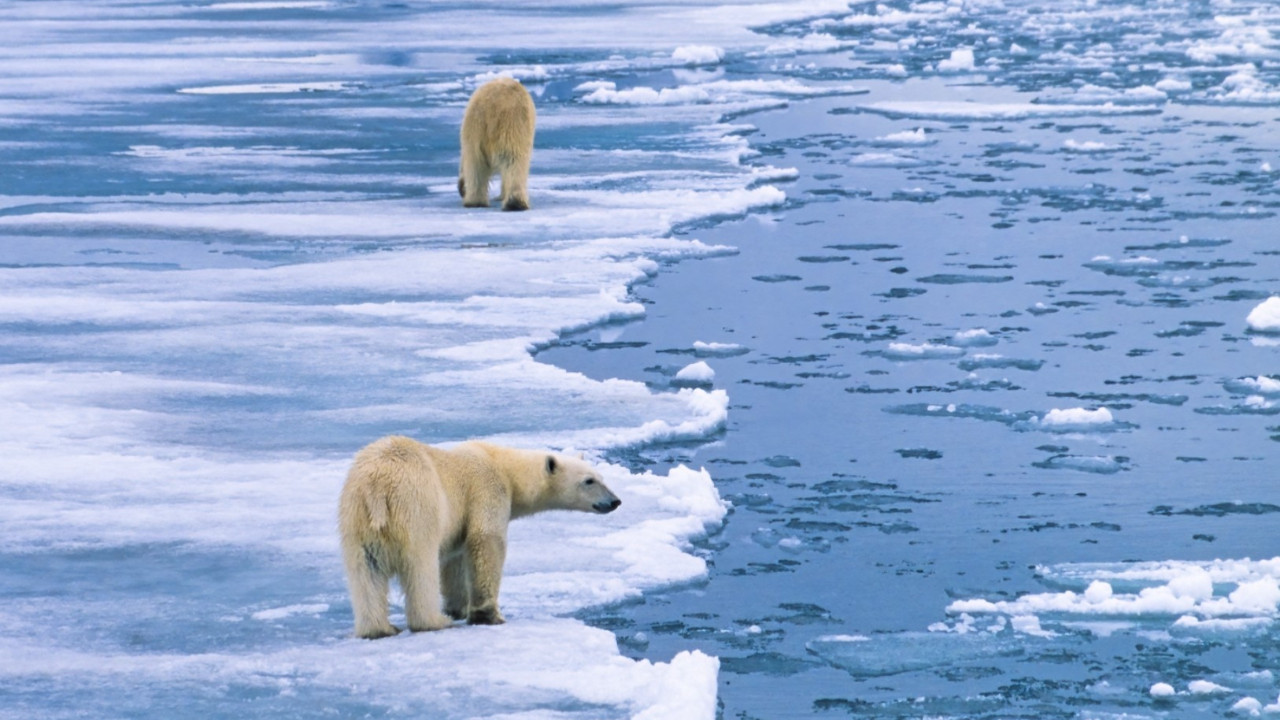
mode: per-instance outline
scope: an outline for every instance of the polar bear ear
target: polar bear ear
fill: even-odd
[[[552,475],[556,472],[557,466],[557,462],[554,456],[548,455],[546,459],[546,471],[548,475]]]

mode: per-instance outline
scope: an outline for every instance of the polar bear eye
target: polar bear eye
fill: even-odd
[[[584,481],[584,485],[594,485],[596,482],[594,478],[588,478]]]

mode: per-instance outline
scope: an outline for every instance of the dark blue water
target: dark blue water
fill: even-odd
[[[716,441],[700,447],[652,448],[621,456],[633,466],[705,465],[734,507],[723,531],[704,543],[712,571],[706,583],[591,616],[637,657],[663,657],[680,648],[703,648],[722,656],[721,699],[725,718],[844,717],[1222,717],[1245,692],[1271,702],[1274,630],[1269,621],[1244,632],[1169,634],[1178,612],[1040,616],[1051,637],[1011,631],[1003,619],[979,618],[980,637],[953,632],[967,622],[945,610],[957,598],[1007,599],[1069,587],[1055,584],[1046,565],[1272,557],[1276,552],[1273,474],[1278,426],[1271,398],[1250,399],[1231,380],[1275,373],[1276,345],[1243,322],[1251,310],[1277,288],[1275,173],[1262,163],[1278,154],[1275,107],[1152,106],[1147,113],[1119,116],[992,118],[900,117],[860,111],[860,99],[810,100],[743,118],[758,162],[800,169],[783,211],[691,232],[701,240],[737,246],[740,254],[672,266],[635,290],[649,311],[601,347],[588,333],[541,354],[543,360],[598,376],[640,378],[658,390],[672,387],[675,371],[699,358],[694,342],[733,343],[747,352],[705,359],[731,398],[729,427]],[[1025,85],[1043,86],[1049,79],[1029,73],[1011,78],[870,82],[865,101],[1030,102]],[[1045,421],[1051,409],[1097,412],[1110,412],[1109,423],[1057,426]],[[928,144],[892,147],[897,160],[866,158],[895,142],[876,139],[922,127]],[[1231,692],[1191,694],[1187,682],[1214,678]],[[1071,140],[1105,142],[1107,152],[1073,152]],[[1169,682],[1181,695],[1156,699],[1148,689]],[[832,636],[862,636],[858,642],[823,642]],[[1101,617],[1119,626],[1084,628]]]

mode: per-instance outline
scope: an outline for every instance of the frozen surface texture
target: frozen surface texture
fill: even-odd
[[[1280,711],[1275,451],[1280,434],[1280,251],[1276,247],[1280,153],[1280,8],[1267,0],[1050,0],[619,2],[77,2],[0,2],[0,166],[0,449],[0,717],[199,717],[678,718],[849,717],[1219,718]],[[354,450],[390,431],[442,443],[474,437],[587,452],[625,502],[608,518],[552,515],[515,523],[503,599],[509,624],[355,642],[333,529],[337,489]],[[539,106],[530,213],[462,210],[456,192],[458,122],[471,90],[499,74],[522,80]]]
[[[645,313],[628,290],[669,262],[731,251],[670,234],[676,226],[736,217],[786,201],[774,182],[795,172],[739,162],[748,147],[724,114],[796,98],[854,91],[841,83],[704,77],[728,55],[760,52],[775,40],[747,26],[811,17],[842,7],[838,2],[689,8],[622,3],[597,14],[574,4],[281,2],[0,2],[8,42],[0,51],[0,289],[0,400],[5,412],[0,477],[0,715],[7,717],[342,716],[709,718],[715,713],[717,659],[698,652],[642,662],[620,655],[612,635],[571,618],[586,608],[637,600],[644,592],[706,578],[705,554],[689,543],[721,525],[726,509],[707,471],[675,467],[658,474],[607,464],[602,452],[654,443],[701,442],[726,426],[728,395],[696,372],[688,388],[654,391],[637,381],[596,380],[534,360],[531,354],[567,330],[618,325]],[[351,618],[336,551],[336,497],[350,457],[362,444],[392,431],[440,444],[472,437],[587,452],[626,502],[609,518],[553,515],[516,523],[503,598],[510,624],[367,643],[348,639]],[[474,87],[497,74],[518,77],[539,102],[534,214],[463,211],[455,192],[461,110]],[[573,89],[591,81],[614,91],[599,104]],[[649,91],[681,107],[647,111]]]

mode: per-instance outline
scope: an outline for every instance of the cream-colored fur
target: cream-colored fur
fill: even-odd
[[[396,634],[400,630],[389,623],[388,594],[390,578],[398,577],[405,596],[406,619],[412,631],[437,630],[465,617],[471,624],[501,624],[504,620],[497,605],[505,553],[509,520],[553,508],[607,514],[621,503],[589,465],[580,459],[550,453],[515,449],[479,442],[466,442],[446,451],[401,436],[388,436],[369,444],[357,454],[342,491],[339,506],[339,524],[357,637],[376,638]]]
[[[489,181],[493,174],[501,174],[501,198],[503,210],[524,210],[529,208],[527,186],[534,139],[536,116],[535,106],[528,92],[518,81],[508,78],[497,78],[483,85],[474,92],[465,111],[461,131],[461,159],[458,186],[465,207],[487,207],[489,203]]]

